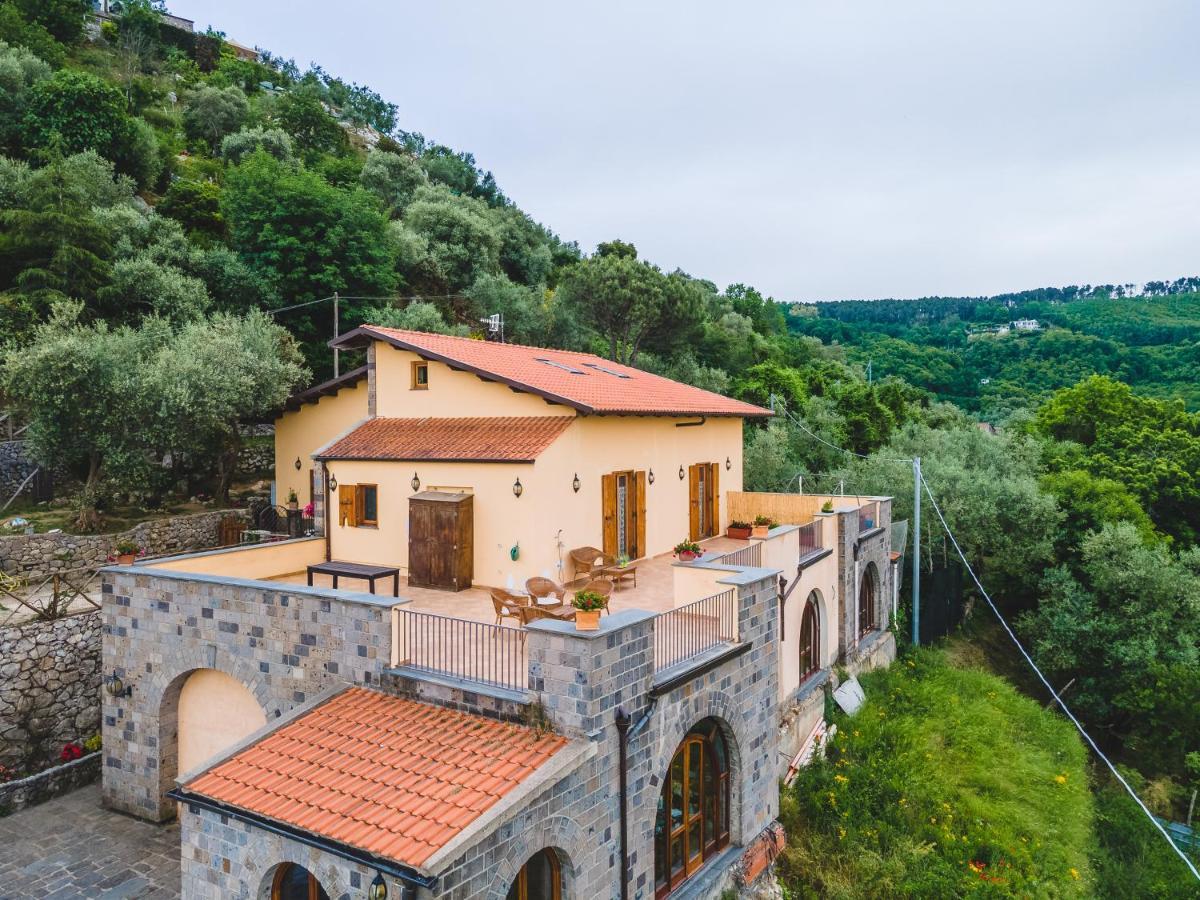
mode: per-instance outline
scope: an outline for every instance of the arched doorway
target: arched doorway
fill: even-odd
[[[699,869],[702,863],[729,844],[730,796],[730,756],[726,740],[716,719],[707,717],[689,731],[673,756],[660,796],[655,827],[655,897],[664,897]]]
[[[243,739],[266,724],[266,716],[256,699],[244,685],[225,673],[214,669],[200,669],[191,673],[183,684],[178,699],[178,773],[189,772],[210,758]]]
[[[870,563],[866,567],[863,573],[859,590],[859,633],[859,639],[877,628],[877,611],[876,592],[877,574],[874,564]]]
[[[329,900],[329,896],[320,883],[307,869],[292,863],[285,863],[278,868],[272,882],[270,900]]]
[[[814,590],[809,594],[802,614],[799,643],[799,680],[802,683],[821,668],[821,643],[818,593]]]
[[[523,865],[506,896],[506,900],[562,900],[562,880],[561,865],[553,849],[545,848],[535,854]]]

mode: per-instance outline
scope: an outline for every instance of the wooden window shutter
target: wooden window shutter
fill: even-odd
[[[709,466],[709,476],[707,480],[707,486],[709,493],[707,500],[710,512],[709,521],[709,527],[710,535],[717,535],[720,531],[720,504],[719,473],[720,465],[712,462]]]
[[[702,498],[700,497],[699,474],[699,468],[696,464],[688,467],[689,501],[689,540],[696,541],[700,539],[700,514]]]
[[[606,554],[615,556],[617,549],[616,492],[616,475],[610,473],[602,476],[602,506],[603,526],[602,539],[603,545],[602,550]]]
[[[636,525],[635,529],[636,543],[632,556],[639,558],[646,555],[646,471],[637,471],[635,479],[636,487]]]
[[[356,522],[356,514],[355,501],[357,490],[357,485],[341,485],[339,492],[339,525],[346,526],[354,526]]]

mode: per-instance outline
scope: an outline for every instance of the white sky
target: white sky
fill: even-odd
[[[169,9],[237,39],[372,87],[399,107],[399,126],[473,154],[523,209],[587,251],[611,237],[634,242],[645,259],[723,284],[742,281],[787,300],[987,294],[1049,285],[1138,282],[1199,273],[1200,200],[1200,4],[1186,0],[905,0],[794,0],[790,2],[454,2],[168,0]]]

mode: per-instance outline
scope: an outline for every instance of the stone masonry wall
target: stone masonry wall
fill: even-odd
[[[240,681],[257,699],[269,722],[330,689],[349,683],[376,684],[390,657],[390,598],[312,588],[132,567],[115,567],[106,571],[103,589],[103,671],[115,671],[133,690],[128,699],[103,695],[104,799],[108,806],[154,821],[173,816],[174,804],[164,797],[177,775],[177,701],[186,677],[200,668],[217,669]]]
[[[877,576],[875,594],[877,631],[887,631],[890,621],[892,586],[892,567],[890,563],[890,549],[891,499],[879,500],[877,527],[864,535],[860,531],[859,510],[838,510],[837,536],[840,556],[838,593],[839,624],[838,659],[841,664],[857,663],[862,645],[875,643],[874,635],[867,635],[860,641],[856,630],[860,586],[863,575],[872,565]]]
[[[10,535],[0,537],[0,571],[33,579],[43,578],[53,573],[104,565],[119,540],[133,540],[149,555],[171,554],[216,546],[219,538],[219,524],[226,516],[247,516],[246,510],[228,509],[154,520],[142,523],[127,531],[113,534],[91,535],[52,534]]]
[[[0,765],[21,770],[40,768],[47,763],[56,762],[63,745],[71,741],[82,741],[100,731],[101,639],[100,612],[91,612],[51,621],[37,621],[0,629]]]
[[[614,898],[620,896],[618,733],[613,719],[621,706],[637,721],[648,714],[643,730],[630,741],[628,764],[629,804],[630,896],[647,900],[654,895],[654,826],[662,780],[678,745],[692,725],[711,715],[720,721],[731,748],[731,843],[747,846],[766,830],[778,813],[777,752],[777,571],[758,570],[738,588],[739,634],[749,650],[651,699],[655,678],[653,654],[654,615],[631,610],[604,617],[600,632],[577,632],[568,623],[538,622],[528,629],[531,687],[559,732],[593,744],[596,752],[565,776],[519,804],[490,833],[442,861],[430,860],[438,878],[435,888],[418,890],[418,899],[502,900],[524,862],[541,848],[554,847],[561,864],[564,898]],[[258,899],[279,862],[297,862],[314,874],[331,897],[357,897],[375,875],[355,862],[191,805],[180,818],[184,893],[189,900]],[[730,884],[731,872],[725,872],[688,897],[715,898]],[[400,884],[388,878],[388,897],[402,897]],[[455,705],[463,705],[466,694],[458,694]]]

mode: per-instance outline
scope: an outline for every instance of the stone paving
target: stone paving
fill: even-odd
[[[92,785],[45,803],[0,819],[0,900],[134,900],[163,900],[180,897],[179,827],[174,824],[158,826],[101,808],[99,785]]]

